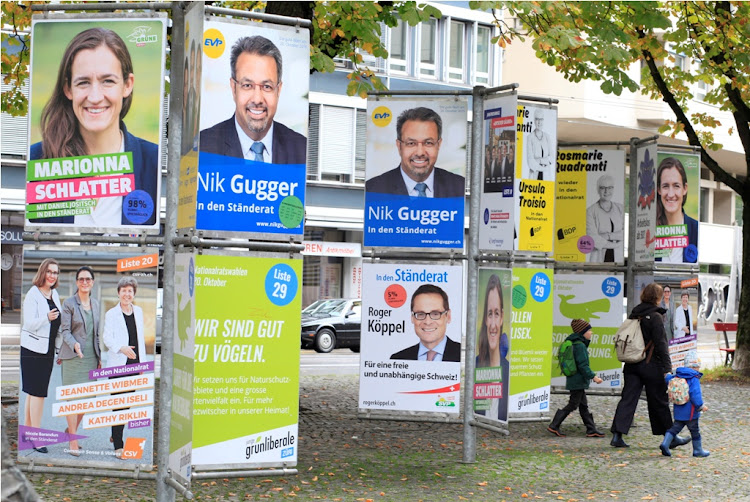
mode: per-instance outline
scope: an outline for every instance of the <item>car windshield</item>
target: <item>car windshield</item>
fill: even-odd
[[[343,310],[347,304],[346,300],[331,300],[321,307],[316,311],[316,315],[321,314],[332,316],[337,315],[341,315]]]
[[[331,300],[325,299],[322,300],[318,300],[309,305],[302,310],[303,315],[304,314],[311,314],[315,312],[319,309],[325,304]]]

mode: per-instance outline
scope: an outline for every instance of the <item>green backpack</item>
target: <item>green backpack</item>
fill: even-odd
[[[566,340],[559,346],[558,357],[558,365],[563,375],[567,377],[575,375],[577,372],[577,368],[573,352],[573,344],[576,343],[580,344],[582,342],[571,342],[570,340]]]

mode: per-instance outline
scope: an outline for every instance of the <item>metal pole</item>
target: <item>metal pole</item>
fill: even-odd
[[[450,91],[434,90],[388,90],[384,91],[374,90],[367,91],[368,96],[467,96],[472,95],[472,91],[466,90],[454,90]]]
[[[312,28],[312,21],[307,19],[286,17],[278,15],[261,13],[257,12],[207,6],[204,10],[205,14],[224,15],[229,16],[246,18],[284,25],[293,26],[298,26],[306,28]]]
[[[518,95],[518,101],[525,101],[538,102],[547,103],[551,105],[554,104],[558,104],[560,100],[553,98],[548,98],[535,96],[523,95]]]
[[[23,232],[23,238],[24,242],[34,243],[49,242],[59,242],[106,243],[137,244],[143,247],[150,245],[162,245],[164,242],[164,237],[160,236],[152,236],[142,235],[138,237],[122,236],[84,235],[76,235],[54,234],[35,232]]]
[[[625,279],[627,287],[627,312],[629,313],[635,305],[635,284],[634,279],[635,275],[636,229],[636,222],[632,221],[636,219],[638,184],[638,157],[639,139],[635,137],[631,137],[630,142],[630,153],[629,204],[628,253],[626,274]]]
[[[182,112],[183,108],[184,68],[185,48],[183,42],[185,35],[185,2],[178,2],[173,5],[172,14],[172,53],[170,105],[166,191],[166,208],[163,277],[163,325],[159,404],[159,425],[157,433],[157,463],[156,498],[158,502],[173,502],[175,498],[175,489],[165,481],[170,476],[168,467],[170,444],[170,431],[172,400],[173,356],[175,321],[175,246],[170,239],[177,234],[177,213],[183,122]]]
[[[304,250],[304,245],[292,243],[279,242],[245,241],[212,239],[202,238],[194,235],[189,237],[173,237],[170,242],[176,247],[181,245],[201,248],[206,247],[231,248],[239,248],[248,249],[253,251],[293,253],[297,253]]]
[[[471,135],[472,152],[470,170],[470,218],[468,250],[468,255],[474,259],[468,261],[466,336],[464,391],[464,398],[463,409],[464,413],[463,448],[463,463],[472,463],[476,462],[476,429],[473,425],[473,397],[476,342],[475,334],[477,318],[476,302],[478,286],[478,264],[476,260],[479,248],[480,195],[482,189],[481,184],[482,180],[481,165],[483,130],[484,126],[483,113],[484,102],[483,87],[475,86],[473,90],[473,103]]]
[[[88,10],[104,11],[127,10],[171,10],[175,4],[168,2],[149,2],[127,3],[118,3],[105,3],[55,4],[35,4],[31,5],[32,11],[42,11],[46,12],[57,11],[75,11]]]

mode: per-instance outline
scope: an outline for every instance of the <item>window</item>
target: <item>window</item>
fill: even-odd
[[[701,187],[700,190],[700,208],[699,221],[704,222],[708,222],[709,216],[709,203],[710,205],[709,196],[709,189]]]
[[[396,27],[391,28],[391,36],[389,52],[390,59],[389,64],[391,71],[401,73],[407,73],[407,67],[408,29],[408,25],[400,19]]]
[[[476,56],[476,68],[474,76],[476,84],[489,84],[490,78],[490,55],[491,49],[490,45],[491,41],[491,32],[489,27],[483,26],[478,26],[477,31]]]
[[[465,78],[465,24],[458,21],[450,21],[449,45],[448,80],[455,81],[459,81],[463,82]]]
[[[438,27],[436,18],[428,21],[421,23],[420,52],[420,75],[423,76],[435,78],[436,76],[437,63],[436,58],[437,53]]]
[[[349,107],[315,104],[311,103],[308,142],[307,179],[311,181],[327,181],[345,183],[364,183],[365,173],[366,138],[366,111]]]

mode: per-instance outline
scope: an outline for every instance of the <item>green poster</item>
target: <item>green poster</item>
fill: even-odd
[[[289,259],[202,255],[196,257],[195,358],[193,440],[193,465],[296,465],[298,436],[299,364],[302,260]]]
[[[510,362],[510,414],[547,412],[549,405],[552,328],[552,270],[515,268],[512,272],[512,289],[511,293],[512,315],[509,358]]]
[[[184,482],[189,482],[192,459],[193,403],[195,321],[194,302],[195,288],[195,259],[193,254],[186,253],[175,256],[175,265],[176,335],[173,341],[173,361],[172,404],[170,418],[170,433],[169,466],[174,476]]]
[[[600,384],[591,383],[591,388],[607,389],[620,387],[622,383],[622,364],[617,360],[614,348],[614,336],[623,320],[623,276],[604,274],[556,274],[554,278],[554,312],[553,357],[551,366],[553,386],[565,387],[565,379],[558,366],[557,355],[560,344],[572,333],[571,322],[575,319],[581,319],[589,323],[592,327],[593,334],[588,348],[590,368],[604,381]]]

